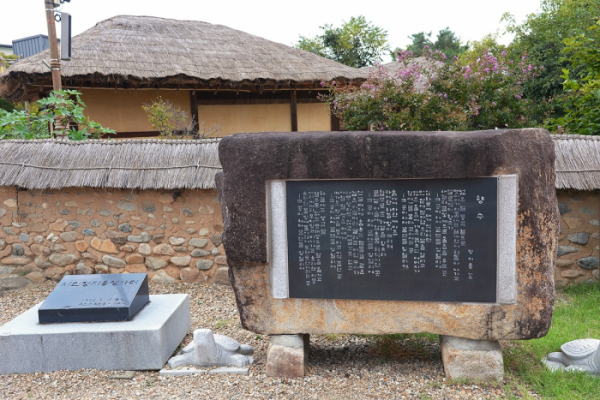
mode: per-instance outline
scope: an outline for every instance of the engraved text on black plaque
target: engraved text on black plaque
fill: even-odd
[[[497,240],[497,178],[451,179],[290,181],[286,182],[289,294],[292,298],[399,300],[453,302],[496,302]]]

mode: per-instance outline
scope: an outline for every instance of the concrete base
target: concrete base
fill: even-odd
[[[309,334],[300,334],[296,335],[272,335],[267,355],[266,375],[273,377],[285,377],[289,378],[304,377],[306,364],[308,360],[310,345]]]
[[[453,379],[469,379],[477,381],[503,381],[503,359],[501,346],[498,341],[481,341],[440,335],[440,344],[445,373],[448,378]]]
[[[150,296],[150,302],[132,321],[114,322],[43,324],[38,324],[38,309],[41,303],[0,327],[0,373],[15,373],[46,372],[58,370],[77,370],[83,368],[90,368],[106,370],[160,370],[178,346],[191,327],[188,295],[182,294]]]
[[[170,370],[164,369],[159,371],[159,376],[186,376],[190,375],[211,374],[230,374],[247,375],[249,368],[229,367],[219,367],[221,368],[209,369],[186,368]]]

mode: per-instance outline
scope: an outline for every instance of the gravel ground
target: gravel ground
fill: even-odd
[[[192,328],[184,340],[184,346],[190,342],[192,330],[200,328],[211,328],[214,332],[230,336],[242,343],[253,345],[255,361],[247,376],[233,375],[203,375],[180,377],[159,377],[157,371],[137,371],[132,379],[118,379],[119,371],[82,370],[10,375],[0,375],[0,398],[5,399],[135,399],[245,399],[249,398],[274,399],[493,399],[509,397],[508,385],[486,386],[471,384],[447,384],[444,376],[439,346],[435,341],[407,336],[401,340],[401,346],[381,338],[350,335],[316,335],[311,337],[311,352],[307,375],[304,379],[267,378],[264,371],[269,338],[240,329],[233,291],[227,286],[181,285],[151,286],[151,294],[187,293],[190,297]],[[29,308],[44,300],[56,284],[47,282],[21,290],[0,294],[0,326]]]

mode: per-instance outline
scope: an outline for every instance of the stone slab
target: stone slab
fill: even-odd
[[[440,344],[445,373],[448,378],[456,380],[459,379],[468,379],[478,381],[502,381],[504,368],[503,362],[502,349],[498,341],[488,341],[472,340],[440,335]]]
[[[229,135],[219,143],[219,156],[224,171],[216,176],[224,224],[223,242],[228,258],[242,326],[247,329],[260,334],[337,333],[381,334],[402,332],[409,333],[422,332],[480,340],[530,339],[544,336],[550,327],[554,297],[554,264],[556,259],[559,219],[555,188],[555,144],[544,129],[524,129],[469,132],[285,132]],[[516,297],[508,296],[504,301],[511,304],[450,303],[436,302],[274,298],[271,294],[271,250],[268,245],[267,188],[270,181],[300,180],[469,178],[517,175],[516,284],[512,277],[504,284],[516,286]]]
[[[58,370],[77,370],[83,368],[91,368],[105,370],[160,370],[184,338],[191,326],[188,295],[182,294],[150,296],[150,302],[132,321],[84,323],[39,324],[37,315],[39,304],[33,307],[11,321],[0,327],[0,373],[14,373],[47,372]]]

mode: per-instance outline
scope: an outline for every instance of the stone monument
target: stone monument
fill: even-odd
[[[224,223],[223,238],[242,326],[253,332],[271,335],[266,371],[271,376],[304,376],[309,334],[377,334],[430,332],[439,335],[446,376],[496,381],[503,378],[502,354],[498,341],[544,337],[550,327],[554,297],[553,271],[556,255],[559,224],[554,182],[554,145],[546,130],[540,129],[463,132],[310,132],[239,134],[223,138],[218,149],[223,172],[216,177]]]

